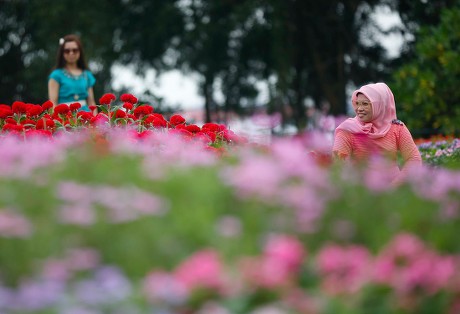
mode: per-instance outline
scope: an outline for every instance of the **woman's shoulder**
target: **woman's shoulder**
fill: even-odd
[[[62,68],[57,68],[53,70],[52,70],[50,74],[50,77],[55,76],[60,76],[64,75],[64,72]]]
[[[90,71],[92,70],[86,69],[82,72],[84,73],[89,76],[95,77],[94,76],[94,74]]]
[[[398,137],[399,137],[410,132],[404,122],[398,119],[394,119],[393,121],[392,119],[390,131],[389,133],[393,134],[393,136]]]
[[[51,74],[50,72],[49,78],[52,78],[58,81],[64,76],[63,70],[61,68],[57,68],[53,70],[52,70]]]
[[[61,74],[63,73],[63,69],[61,68],[56,68],[52,70],[51,73],[51,74],[55,73],[54,74],[58,73]]]
[[[391,122],[392,125],[400,125],[400,126],[404,125],[404,124],[401,120],[397,119],[393,119]]]
[[[90,70],[86,69],[85,71],[84,69],[84,74],[85,78],[89,81],[89,86],[91,87],[95,84],[96,80],[96,79],[93,74]]]
[[[391,121],[391,129],[395,131],[395,132],[399,132],[404,129],[407,129],[407,127],[404,122],[398,119],[395,119]]]

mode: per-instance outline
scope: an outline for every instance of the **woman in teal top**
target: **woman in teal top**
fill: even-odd
[[[80,110],[86,111],[90,111],[89,106],[95,105],[93,87],[96,81],[95,77],[88,69],[84,56],[83,48],[79,37],[75,35],[68,35],[60,39],[56,66],[49,76],[48,85],[48,89],[49,99],[56,105],[64,103],[72,103],[79,102],[82,106]]]

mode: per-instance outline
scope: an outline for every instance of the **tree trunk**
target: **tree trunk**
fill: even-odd
[[[211,114],[214,108],[213,95],[213,84],[214,78],[210,75],[205,75],[205,80],[202,87],[203,89],[203,93],[205,100],[205,123],[213,122],[211,120]]]

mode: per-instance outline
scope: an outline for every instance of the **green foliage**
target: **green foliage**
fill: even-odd
[[[419,150],[426,164],[430,165],[434,167],[440,167],[452,169],[460,169],[460,143],[458,139],[440,139],[436,141],[428,141],[419,145]]]
[[[460,55],[458,48],[460,44],[460,6],[452,9],[443,11],[440,24],[432,27],[422,28],[419,35],[419,40],[416,46],[416,59],[402,66],[394,75],[394,83],[390,85],[395,95],[398,106],[398,115],[409,127],[416,137],[428,135],[432,132],[452,135],[460,133],[460,91],[458,87],[460,82],[460,67],[459,63]]]
[[[247,158],[269,156],[269,148],[254,148],[241,156],[228,149],[228,155],[208,165],[181,164],[174,154],[162,155],[161,149],[152,149],[153,142],[145,142],[143,146],[131,146],[133,139],[120,143],[118,137],[109,140],[96,134],[72,144],[62,151],[53,151],[59,158],[22,177],[15,177],[16,173],[0,172],[0,213],[11,211],[27,219],[33,226],[32,232],[24,237],[5,236],[5,226],[0,227],[0,287],[13,288],[40,270],[45,260],[63,257],[72,248],[92,248],[100,254],[102,264],[119,268],[132,284],[140,286],[149,273],[157,270],[172,271],[194,253],[206,249],[216,250],[222,258],[222,267],[234,277],[239,278],[238,265],[244,258],[261,256],[265,240],[276,234],[292,235],[307,252],[289,286],[261,287],[230,286],[233,290],[228,295],[205,287],[193,290],[186,305],[190,313],[199,313],[208,301],[217,303],[237,314],[250,313],[259,307],[280,304],[280,308],[287,307],[286,313],[300,313],[289,308],[290,293],[314,300],[321,312],[334,314],[397,313],[403,314],[444,312],[450,308],[454,296],[446,289],[433,293],[413,289],[409,295],[383,284],[368,283],[355,292],[331,293],[322,284],[327,275],[319,272],[318,252],[332,244],[345,248],[358,245],[373,256],[381,254],[396,234],[409,233],[422,240],[433,254],[446,256],[458,254],[460,247],[457,237],[460,221],[457,215],[446,219],[442,212],[444,201],[460,202],[459,191],[452,188],[449,195],[442,199],[431,199],[416,189],[413,184],[407,183],[397,188],[380,191],[368,187],[365,183],[366,175],[340,164],[318,169],[311,163],[312,174],[300,188],[300,193],[312,193],[307,183],[316,181],[315,175],[322,175],[331,189],[327,189],[328,197],[319,193],[312,196],[311,201],[323,198],[327,201],[312,230],[299,228],[297,211],[282,202],[273,195],[243,197],[238,189],[226,183],[230,172]],[[118,200],[123,204],[122,213],[131,214],[141,202],[143,208],[155,207],[150,198],[144,199],[133,193],[138,190],[165,200],[165,211],[159,214],[140,215],[132,219],[118,221],[113,219],[114,208],[120,210]],[[96,219],[88,224],[70,223],[62,220],[62,213],[73,200],[78,206],[67,208],[76,211],[87,208],[96,214]],[[227,219],[237,223],[237,230],[232,234],[225,234],[222,222]],[[295,172],[279,185],[278,190],[302,180]],[[251,173],[255,177],[262,171],[281,171],[277,164]],[[143,307],[142,292],[135,290],[137,298],[129,302]],[[36,156],[32,153],[23,161],[23,165],[35,165]],[[63,193],[62,185],[71,184],[72,188]],[[17,164],[7,160],[11,166],[19,166],[22,160],[18,157]],[[53,147],[44,143],[39,151]],[[11,145],[11,155],[20,148]],[[310,210],[308,203],[303,210],[308,214]],[[280,255],[293,253],[281,250]],[[196,156],[185,154],[187,160]],[[277,269],[268,268],[274,275]],[[173,150],[179,156],[184,152]],[[254,159],[263,164],[266,160]],[[84,278],[90,275],[77,273]],[[331,261],[340,264],[341,260]]]

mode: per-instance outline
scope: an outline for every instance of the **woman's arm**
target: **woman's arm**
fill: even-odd
[[[351,141],[349,135],[349,133],[342,130],[336,130],[334,137],[334,141],[332,150],[333,156],[334,158],[341,159],[346,159],[350,157],[351,156],[353,151]]]
[[[88,95],[87,102],[88,106],[94,106],[96,105],[94,96],[94,92],[92,87],[89,87],[88,90]]]
[[[422,159],[419,151],[414,141],[410,132],[405,125],[401,125],[399,134],[398,145],[403,160],[403,164],[400,173],[393,183],[396,186],[403,182],[408,173],[409,173],[410,169],[420,167],[422,164]]]
[[[56,80],[52,79],[49,79],[48,84],[48,97],[49,99],[53,104],[55,107],[58,103],[59,90],[60,86],[59,84]]]
[[[404,163],[403,168],[409,167],[415,165],[422,165],[422,159],[419,151],[414,141],[410,132],[406,126],[402,124],[399,136],[399,146]]]

